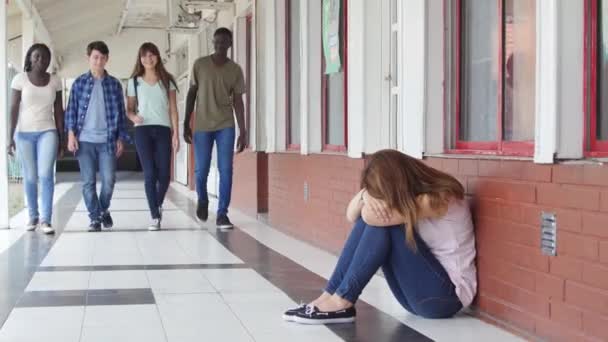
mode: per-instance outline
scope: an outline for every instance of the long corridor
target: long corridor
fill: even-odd
[[[231,216],[237,228],[230,231],[218,231],[211,223],[200,224],[194,219],[195,201],[191,192],[180,185],[172,185],[164,207],[163,231],[147,232],[149,220],[142,180],[135,174],[119,174],[111,209],[115,224],[113,229],[97,233],[87,233],[88,219],[75,175],[60,175],[65,180],[58,185],[55,206],[56,236],[46,236],[39,232],[26,232],[20,228],[1,232],[8,242],[0,256],[0,294],[0,318],[3,324],[0,334],[0,341],[54,341],[58,342],[123,341],[135,342],[250,341],[517,341],[513,335],[465,314],[451,320],[424,320],[407,314],[394,300],[381,276],[375,276],[357,305],[357,323],[331,326],[306,326],[283,322],[281,315],[284,310],[318,295],[335,263],[336,257],[285,235],[259,221],[232,210]]]

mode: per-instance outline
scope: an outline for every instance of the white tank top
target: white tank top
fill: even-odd
[[[440,218],[419,220],[417,225],[420,236],[446,271],[455,287],[457,295],[462,303],[463,307],[468,307],[472,302],[477,290],[477,282],[475,260],[476,255],[474,229],[469,207],[466,200],[454,200],[449,204],[447,214]]]

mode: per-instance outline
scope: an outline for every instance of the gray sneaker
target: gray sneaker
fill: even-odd
[[[153,219],[152,223],[148,226],[148,230],[151,231],[157,231],[161,229],[161,222],[160,218],[155,218],[157,219]]]
[[[100,232],[101,230],[101,223],[97,221],[92,221],[89,226],[88,231],[91,232]]]
[[[40,226],[41,230],[46,234],[54,234],[55,232],[54,228],[48,223],[44,222],[40,224]]]

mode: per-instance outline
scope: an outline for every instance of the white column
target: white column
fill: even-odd
[[[402,58],[399,79],[401,81],[399,106],[402,110],[403,119],[402,124],[403,132],[402,149],[404,153],[416,158],[422,158],[424,150],[424,140],[425,125],[424,121],[426,110],[426,73],[427,69],[426,28],[427,9],[426,0],[410,0],[402,2],[401,32],[403,38],[400,46]]]
[[[348,10],[348,82],[348,94],[347,98],[348,104],[348,155],[352,158],[360,158],[364,150],[365,130],[364,131],[365,111],[365,38],[365,0],[351,0],[347,2]]]
[[[35,42],[35,27],[34,22],[31,18],[26,15],[22,15],[22,57],[24,60],[28,50]]]
[[[276,1],[265,3],[262,7],[264,14],[265,20],[260,24],[265,26],[264,33],[265,47],[267,52],[265,55],[265,88],[264,86],[266,102],[265,100],[266,110],[265,114],[266,118],[266,151],[270,153],[277,152],[277,120],[276,95],[277,91],[276,86],[276,51],[277,47],[276,36]]]
[[[7,88],[7,1],[0,1],[0,113],[4,113],[0,117],[0,151],[0,228],[9,228],[8,181],[8,163],[7,154],[8,122],[8,112],[6,109],[8,105]]]
[[[300,6],[300,58],[300,143],[300,148],[301,154],[306,155],[310,153],[309,134],[308,124],[309,122],[309,90],[308,86],[309,78],[309,67],[310,63],[309,52],[309,35],[308,31],[309,27],[309,18],[308,1],[298,1],[292,3]]]
[[[558,28],[557,24],[558,10],[558,4],[553,0],[537,0],[536,5],[536,113],[534,162],[539,163],[553,163],[557,144],[557,111],[558,49]]]

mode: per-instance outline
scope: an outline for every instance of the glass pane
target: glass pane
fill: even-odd
[[[467,141],[496,141],[497,137],[498,90],[499,86],[498,77],[498,50],[499,34],[498,1],[478,0],[463,0],[462,19],[461,53],[462,57],[461,92],[460,139]]]
[[[398,71],[399,73],[398,64],[398,45],[399,37],[398,32],[392,32],[391,35],[391,73],[390,71],[391,76],[392,86],[395,87],[399,86],[399,76]]]
[[[300,81],[301,77],[300,62],[300,5],[299,0],[290,0],[290,30],[289,34],[290,48],[289,54],[290,54],[289,96],[290,100],[290,139],[289,144],[300,144]]]
[[[505,0],[505,32],[504,59],[505,63],[504,70],[504,105],[503,126],[504,140],[511,141],[534,141],[535,112],[535,66],[536,54],[535,45],[536,41],[535,20],[535,1],[525,0]]]
[[[325,75],[327,84],[326,97],[326,112],[327,110],[326,132],[327,136],[326,143],[332,145],[342,146],[346,145],[345,134],[345,118],[344,103],[345,99],[344,88],[344,72],[342,68],[339,72]],[[345,2],[342,0],[331,0],[334,1],[340,1],[340,27],[339,32],[340,58],[343,63],[344,60],[344,22],[343,18]]]
[[[397,1],[400,1],[398,0],[390,0],[391,6],[391,23],[398,23],[398,6]]]
[[[328,138],[326,144],[343,146],[345,145],[344,108],[344,72],[340,72],[328,75],[327,94],[327,128]]]
[[[598,51],[599,49],[598,71],[600,72],[597,96],[599,103],[599,109],[597,115],[597,128],[595,133],[598,140],[608,140],[608,1],[600,0],[599,3],[599,13],[598,17],[599,29],[599,42]]]

